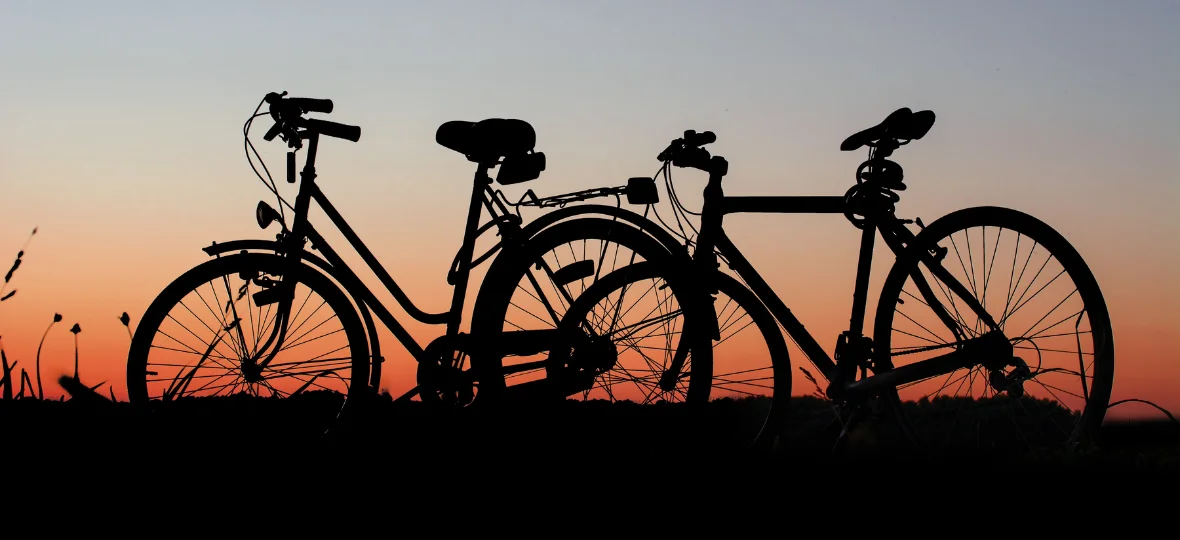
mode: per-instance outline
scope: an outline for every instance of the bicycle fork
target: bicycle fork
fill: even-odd
[[[708,331],[708,347],[714,347],[713,342],[721,340],[720,330],[715,307],[716,295],[720,292],[714,277],[720,270],[720,264],[717,258],[714,235],[721,231],[723,214],[719,202],[725,200],[721,182],[727,171],[727,165],[722,157],[714,157],[708,170],[710,178],[704,192],[704,202],[702,208],[701,229],[692,262],[689,266],[690,278],[699,278],[686,280],[690,304],[699,300],[703,303],[698,306],[700,319],[690,312],[681,336],[695,336],[697,332]],[[682,337],[678,343],[676,352],[671,363],[660,379],[658,384],[663,391],[670,392],[676,388],[691,348],[686,339]],[[703,290],[695,288],[702,286]]]
[[[264,290],[256,292],[252,295],[255,305],[260,307],[278,303],[274,328],[265,341],[253,353],[243,349],[242,369],[245,379],[249,382],[257,382],[262,380],[262,373],[282,348],[285,341],[288,325],[290,312],[293,302],[295,281],[290,279],[276,283],[270,280],[260,280],[256,277],[252,276],[249,281],[264,288]],[[246,344],[243,338],[242,343]]]

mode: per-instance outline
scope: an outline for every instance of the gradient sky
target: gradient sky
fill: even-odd
[[[79,322],[83,378],[93,384],[107,379],[123,399],[127,335],[116,316],[127,310],[135,323],[154,296],[176,275],[207,258],[199,249],[214,240],[264,236],[252,219],[256,201],[273,199],[247,167],[240,127],[267,91],[334,99],[333,120],[363,126],[361,142],[326,141],[318,166],[324,190],[420,306],[442,312],[449,300],[445,274],[459,242],[472,168],[462,157],[433,143],[436,126],[447,120],[516,117],[531,121],[550,165],[539,181],[504,189],[513,199],[529,188],[551,194],[624,182],[656,171],[655,154],[685,129],[712,130],[720,137],[713,149],[731,162],[727,193],[738,195],[840,195],[848,188],[863,154],[837,151],[843,138],[904,106],[938,113],[929,136],[897,153],[908,181],[898,213],[928,221],[964,206],[1000,204],[1034,214],[1064,233],[1089,263],[1107,297],[1117,345],[1114,399],[1141,397],[1180,411],[1180,276],[1180,60],[1180,3],[1171,0],[1095,1],[697,2],[693,1],[175,2],[3,1],[0,12],[0,257],[14,257],[34,225],[41,228],[12,284],[20,292],[0,306],[0,334],[9,357],[31,368],[39,338],[56,311],[66,316],[45,344],[46,377],[73,370],[71,324]],[[858,232],[840,216],[761,216],[726,219],[730,234],[829,352],[848,316]],[[397,394],[413,385],[411,359],[391,350],[383,384]],[[698,210],[703,179],[685,171],[677,177],[683,202]],[[261,143],[262,121],[252,135],[273,170],[282,166],[282,145]],[[439,330],[408,325],[424,343]],[[1143,412],[1130,405],[1112,410],[1112,418]],[[876,291],[888,266],[879,263],[872,285]],[[811,391],[797,378],[796,393]]]

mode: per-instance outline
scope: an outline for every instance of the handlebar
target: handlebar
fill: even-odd
[[[693,130],[686,130],[682,138],[675,139],[657,158],[660,162],[670,162],[675,166],[683,168],[693,168],[707,172],[725,174],[727,168],[724,158],[713,156],[702,146],[716,142],[717,138],[713,132],[709,131],[698,133]]]
[[[709,131],[698,133],[693,130],[686,130],[682,138],[675,139],[665,150],[660,153],[657,159],[662,162],[670,161],[685,150],[697,149],[702,146],[716,142],[716,136],[713,132]]]
[[[357,142],[361,135],[361,127],[355,126],[323,120],[313,119],[300,119],[299,126],[322,135]]]
[[[334,107],[330,99],[286,97],[287,92],[278,93],[269,92],[263,100],[270,105],[270,113],[276,123],[264,136],[265,140],[270,141],[280,134],[289,144],[298,145],[299,140],[306,137],[306,132],[357,142],[361,134],[361,127],[317,119],[303,118],[304,114],[316,112],[326,114],[331,113]],[[297,131],[302,128],[304,132]]]

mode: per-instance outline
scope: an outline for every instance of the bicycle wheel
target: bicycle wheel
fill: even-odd
[[[521,246],[501,254],[489,269],[473,312],[471,330],[473,338],[498,336],[505,332],[558,328],[569,306],[594,283],[617,268],[642,261],[673,261],[673,256],[666,246],[631,225],[603,218],[591,217],[562,222],[540,232]],[[486,398],[494,398],[509,387],[543,380],[546,374],[543,361],[548,350],[532,355],[505,356],[496,354],[470,358],[476,371],[497,374],[479,378],[478,389]]]
[[[207,261],[187,271],[165,288],[149,306],[134,334],[130,348],[127,367],[129,400],[138,403],[236,395],[298,399],[301,410],[327,421],[339,413],[346,400],[368,392],[369,357],[365,330],[352,303],[329,278],[303,265],[287,265],[278,255],[262,253],[238,253]],[[283,319],[278,318],[281,302],[257,306],[255,294],[269,284],[291,284],[295,284],[286,323],[286,336],[274,357],[263,369],[250,368],[268,357],[278,341],[272,339]]]
[[[979,366],[897,387],[891,399],[900,419],[913,438],[926,449],[986,450],[990,454],[1009,451],[1024,452],[1043,445],[1078,444],[1097,433],[1110,397],[1114,366],[1112,331],[1106,304],[1091,270],[1065,238],[1035,217],[1006,208],[980,207],[956,211],[933,222],[920,233],[915,244],[945,249],[941,264],[971,292],[1010,339],[1014,358],[1001,360],[990,369]],[[898,261],[887,276],[877,309],[875,332],[876,370],[888,369],[952,351],[962,339],[980,336],[987,327],[945,284],[919,269],[916,259]],[[912,272],[919,272],[931,286],[927,289],[954,319],[959,337],[939,319],[914,282]],[[945,390],[964,397],[942,396]]]
[[[614,271],[589,287],[570,307],[562,321],[562,328],[579,336],[567,349],[552,352],[557,361],[550,365],[548,376],[594,378],[577,397],[616,400],[635,396],[643,404],[661,396],[666,400],[702,403],[713,399],[714,419],[719,419],[717,438],[745,445],[773,444],[782,433],[782,423],[790,396],[791,374],[785,340],[775,320],[751,291],[729,275],[719,274],[716,315],[721,337],[715,342],[704,332],[683,332],[685,313],[676,303],[676,295],[686,291],[667,279],[676,270],[661,266],[667,263],[652,261],[633,264]],[[668,369],[678,348],[686,346],[690,349],[683,373],[672,391],[664,393],[660,380]],[[699,350],[711,351],[709,365],[701,366]],[[753,324],[753,331],[736,337]]]

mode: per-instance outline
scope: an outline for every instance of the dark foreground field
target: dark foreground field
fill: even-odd
[[[788,424],[789,441],[770,453],[746,450],[737,438],[766,403],[755,400],[717,401],[704,411],[692,412],[680,406],[568,402],[562,405],[491,411],[468,410],[433,414],[416,403],[399,405],[380,399],[362,416],[327,438],[321,433],[334,419],[297,400],[205,399],[170,404],[166,409],[143,410],[124,403],[68,401],[0,401],[5,466],[10,472],[88,476],[88,471],[116,471],[122,477],[185,474],[218,482],[221,475],[273,473],[277,470],[305,471],[356,478],[427,476],[442,478],[483,474],[535,474],[554,479],[570,475],[583,479],[610,476],[709,474],[738,469],[759,471],[764,480],[776,475],[825,474],[833,464],[844,473],[867,471],[885,474],[924,472],[939,474],[963,470],[992,473],[1074,471],[1180,473],[1180,428],[1168,421],[1106,424],[1100,448],[1068,453],[1057,448],[997,443],[979,435],[978,428],[963,427],[955,445],[935,455],[921,454],[883,428],[855,433],[851,444],[833,450],[832,411],[826,403],[813,398],[793,399]]]

